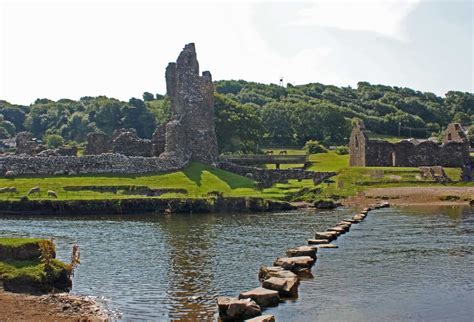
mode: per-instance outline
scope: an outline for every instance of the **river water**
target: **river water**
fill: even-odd
[[[76,270],[73,293],[99,296],[109,308],[124,320],[216,320],[215,297],[221,295],[235,296],[240,292],[258,286],[257,274],[260,264],[269,265],[289,247],[304,245],[307,238],[311,238],[314,231],[324,230],[344,218],[348,218],[354,213],[347,208],[333,211],[303,211],[267,214],[211,214],[139,216],[37,217],[0,217],[0,236],[15,236],[54,237],[58,248],[59,258],[67,261],[73,243],[81,246],[81,264]],[[472,208],[382,209],[371,212],[364,222],[353,226],[352,230],[334,242],[341,248],[320,250],[313,271],[315,278],[301,282],[298,299],[286,302],[266,311],[275,315],[278,321],[392,321],[425,320],[474,321],[474,213]]]

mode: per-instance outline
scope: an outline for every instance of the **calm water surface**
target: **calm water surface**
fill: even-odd
[[[61,217],[0,217],[0,235],[55,237],[60,259],[68,260],[72,244],[77,243],[81,246],[81,264],[76,271],[73,293],[96,296],[103,298],[108,308],[120,314],[123,320],[212,320],[216,318],[215,297],[221,295],[235,296],[241,291],[258,286],[257,274],[260,264],[269,265],[289,247],[303,245],[315,230],[323,230],[343,218],[348,218],[354,212],[342,209],[330,212],[303,211],[287,213],[259,214],[209,214],[158,216],[94,216],[69,218]],[[402,210],[388,209],[373,211],[363,223],[354,226],[350,232],[336,241],[340,249],[320,250],[317,263],[313,269],[315,279],[302,282],[298,299],[267,310],[281,321],[398,321],[417,320],[474,321],[474,213],[472,209],[426,209]]]

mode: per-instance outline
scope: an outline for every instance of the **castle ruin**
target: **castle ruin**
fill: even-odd
[[[350,148],[350,166],[369,167],[373,166],[394,167],[409,167],[432,166],[455,167],[462,167],[470,162],[469,149],[469,144],[466,135],[460,124],[449,124],[445,133],[441,144],[428,140],[403,140],[396,143],[392,143],[382,140],[375,140],[369,139],[364,124],[360,121],[354,125],[350,138],[349,146]]]

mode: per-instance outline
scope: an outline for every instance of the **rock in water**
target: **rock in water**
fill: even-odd
[[[267,289],[278,291],[280,296],[285,297],[296,297],[298,290],[299,282],[298,278],[286,278],[272,277],[262,282],[262,286]]]
[[[329,240],[327,239],[308,239],[308,244],[312,245],[327,244],[329,243]]]
[[[293,271],[298,268],[310,268],[314,265],[315,261],[315,259],[308,256],[300,256],[298,257],[287,257],[277,258],[277,259],[273,264],[276,266],[280,266],[286,269]]]
[[[245,299],[249,298],[256,302],[256,303],[262,307],[278,306],[280,299],[278,291],[272,290],[267,289],[262,287],[258,287],[254,289],[246,292],[241,292],[239,295],[239,299]]]
[[[247,320],[244,321],[248,322],[275,322],[275,317],[272,315],[264,315],[257,317]]]
[[[312,247],[308,246],[300,246],[293,249],[290,249],[286,251],[286,255],[289,257],[309,256],[310,257],[314,259],[316,259],[316,256],[317,248]]]
[[[246,299],[240,300],[235,298],[229,297],[218,297],[217,300],[219,315],[223,320],[240,320],[249,319],[261,315],[261,310],[260,306],[250,299]]]

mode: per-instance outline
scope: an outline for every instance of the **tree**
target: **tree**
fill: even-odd
[[[51,134],[44,137],[44,142],[45,140],[46,146],[50,149],[52,149],[60,147],[64,145],[64,138],[57,134]]]
[[[216,134],[218,141],[220,152],[241,152],[248,153],[257,151],[260,138],[262,134],[261,121],[255,109],[249,105],[242,105],[220,94],[215,93],[215,120]]]

